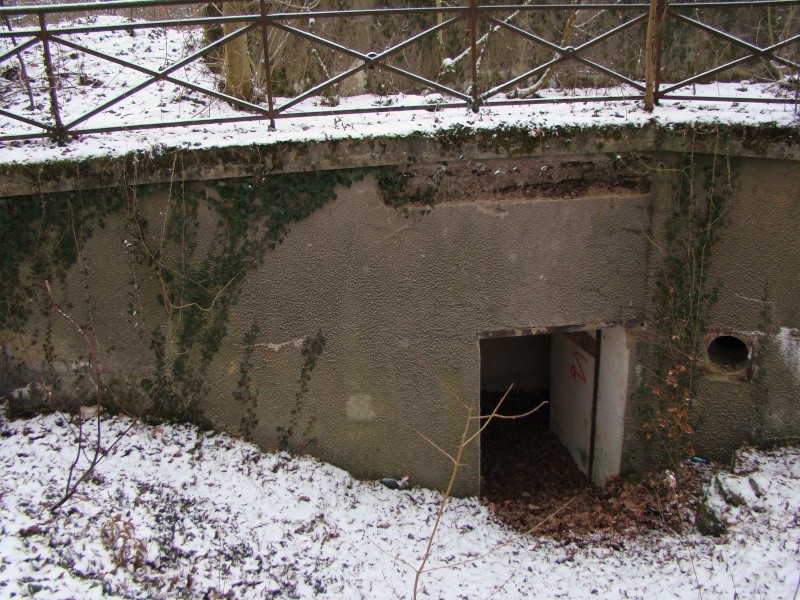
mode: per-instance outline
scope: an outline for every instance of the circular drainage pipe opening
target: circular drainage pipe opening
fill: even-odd
[[[726,371],[739,371],[743,369],[747,366],[749,355],[749,349],[746,343],[739,338],[731,335],[721,335],[713,339],[707,347],[707,354],[710,361],[716,368]]]

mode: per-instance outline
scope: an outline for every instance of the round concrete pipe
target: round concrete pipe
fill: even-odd
[[[707,356],[710,363],[715,369],[727,372],[735,372],[740,371],[746,368],[748,363],[750,351],[747,343],[737,336],[731,335],[720,335],[713,338],[707,346]]]

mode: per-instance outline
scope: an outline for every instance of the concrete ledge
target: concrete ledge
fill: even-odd
[[[440,130],[432,134],[418,134],[402,137],[366,138],[345,138],[311,142],[305,141],[211,148],[139,151],[118,158],[68,159],[31,164],[0,164],[0,198],[72,190],[179,181],[200,181],[265,174],[453,162],[460,160],[486,160],[499,158],[642,153],[658,151],[729,154],[734,156],[800,160],[800,129],[783,127],[704,124],[668,128],[657,126],[556,127],[547,129],[510,126],[487,130],[459,126]]]

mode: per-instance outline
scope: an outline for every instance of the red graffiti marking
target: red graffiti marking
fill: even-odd
[[[576,363],[570,366],[570,373],[574,379],[580,379],[584,384],[586,381],[586,376],[584,372],[582,363],[587,364],[589,360],[576,350],[577,351],[573,351],[573,357]]]

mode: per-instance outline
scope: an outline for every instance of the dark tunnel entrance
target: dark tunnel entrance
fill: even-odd
[[[564,331],[545,334],[485,338],[480,340],[481,372],[481,416],[491,415],[512,383],[514,387],[498,411],[503,416],[519,415],[546,401],[546,405],[534,414],[518,419],[494,419],[481,434],[481,497],[490,504],[507,506],[509,510],[534,511],[554,506],[593,483],[601,485],[619,470],[627,377],[628,345],[626,331],[622,327],[599,330]]]
[[[483,339],[480,343],[481,355],[481,413],[484,417],[492,414],[512,383],[513,387],[501,405],[498,414],[504,417],[524,414],[544,402],[548,403],[532,415],[515,419],[494,418],[481,435],[481,496],[488,502],[501,503],[511,500],[530,500],[535,506],[539,495],[561,493],[566,488],[580,488],[587,485],[586,477],[578,468],[565,447],[551,428],[551,356],[552,334]]]

